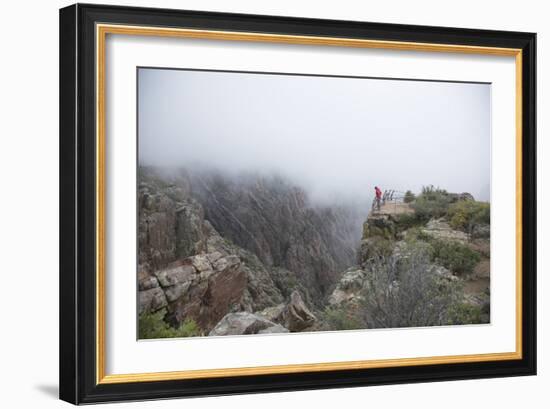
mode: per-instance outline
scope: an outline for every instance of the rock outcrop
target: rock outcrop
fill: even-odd
[[[347,303],[354,303],[361,300],[361,294],[364,290],[366,286],[366,280],[367,272],[358,267],[352,267],[343,273],[335,288],[328,299],[329,305],[335,306]]]
[[[476,238],[489,239],[490,237],[490,225],[486,224],[484,225],[476,225],[472,230],[471,234],[472,238]]]
[[[240,268],[241,262],[236,255],[224,256],[219,251],[190,257],[183,261],[191,263],[170,270],[166,277],[170,277],[167,283],[172,285],[164,288],[167,298],[171,303],[168,308],[168,319],[176,323],[183,322],[188,319],[192,319],[204,330],[210,329],[229,311],[238,305],[244,294],[247,283],[246,273]],[[158,278],[166,273],[164,269],[156,273]]]
[[[452,229],[448,223],[442,219],[431,219],[422,230],[422,232],[434,238],[438,239],[449,240],[453,240],[462,242],[466,242],[469,240],[469,236],[467,233],[457,230]]]
[[[315,323],[316,319],[315,315],[307,307],[298,291],[294,291],[291,295],[290,301],[287,305],[282,314],[281,319],[284,322],[286,327],[292,332],[297,332],[302,331],[310,327]]]
[[[204,213],[200,204],[191,197],[188,175],[183,172],[173,175],[164,175],[159,171],[140,167],[138,198],[139,207],[138,226],[139,270],[149,273],[163,267],[176,260],[190,256],[205,251],[207,235],[204,223]]]
[[[209,336],[241,335],[256,334],[281,333],[288,333],[289,330],[280,325],[268,320],[262,316],[246,312],[237,312],[225,315],[221,321],[210,331]]]
[[[489,276],[490,270],[489,225],[475,224],[471,234],[452,228],[446,218],[415,219],[413,208],[406,203],[399,206],[382,206],[382,210],[371,212],[363,225],[363,235],[358,255],[358,265],[349,268],[342,273],[328,299],[328,321],[333,320],[332,325],[375,328],[388,325],[410,325],[408,313],[399,309],[401,299],[396,303],[390,300],[406,287],[406,301],[415,306],[415,299],[421,298],[425,291],[420,291],[429,281],[434,295],[423,301],[425,309],[433,309],[430,299],[442,309],[451,305],[441,301],[447,296],[454,309],[447,310],[444,320],[436,314],[426,321],[426,316],[418,315],[420,325],[441,325],[449,322],[462,323],[480,323],[489,321]],[[460,267],[461,258],[474,257],[465,250],[469,248],[481,257],[468,277],[451,270],[452,266]],[[474,199],[469,194],[448,194],[453,201]],[[330,322],[324,322],[324,329],[330,328]],[[363,320],[361,325],[356,323],[356,319]],[[416,290],[418,295],[411,296]],[[378,315],[375,320],[373,312]]]
[[[368,261],[381,256],[387,256],[392,253],[393,248],[392,241],[395,240],[398,230],[398,215],[391,213],[383,208],[382,211],[371,212],[363,224],[363,233],[357,257],[357,262],[360,266],[364,266]],[[399,215],[407,212],[401,209]],[[407,204],[407,209],[410,209]]]
[[[138,299],[138,308],[139,314],[150,311],[153,312],[158,311],[158,310],[167,306],[167,300],[164,292],[159,288],[157,283],[157,287],[152,288],[140,291]]]
[[[269,307],[258,313],[260,315],[265,318],[282,325],[292,332],[301,332],[313,326],[317,320],[316,316],[312,313],[303,300],[299,292],[295,290],[293,291],[287,304],[281,304],[271,307]]]

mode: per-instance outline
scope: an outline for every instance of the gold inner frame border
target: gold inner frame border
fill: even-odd
[[[283,374],[376,368],[514,360],[522,359],[522,91],[522,49],[447,44],[425,43],[311,36],[174,28],[107,24],[96,24],[96,177],[96,380],[96,384],[106,384],[245,376],[273,374]],[[105,45],[107,34],[221,40],[346,47],[411,51],[478,54],[515,57],[516,73],[516,205],[516,350],[512,352],[388,359],[357,361],[329,362],[305,364],[230,368],[123,374],[105,374],[105,165]]]

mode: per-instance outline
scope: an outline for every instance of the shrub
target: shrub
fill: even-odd
[[[490,207],[489,203],[480,202],[467,200],[468,201],[459,201],[451,205],[448,210],[448,216],[451,226],[455,229],[459,229],[471,233],[474,227],[480,225],[486,225],[490,224]]]
[[[416,226],[411,228],[406,231],[406,236],[405,241],[409,243],[412,243],[420,241],[426,242],[430,243],[433,239],[434,238],[430,235],[424,232],[422,228],[420,226]]]
[[[278,268],[276,267],[271,270],[271,275],[274,282],[277,287],[285,298],[288,298],[295,289],[300,287],[296,274],[290,271],[283,268]],[[263,271],[258,269],[255,271]],[[264,269],[264,267],[261,268]]]
[[[388,256],[392,253],[394,246],[394,242],[379,236],[374,236],[361,241],[361,245],[358,252],[358,264],[364,264],[370,259],[378,257]]]
[[[476,306],[461,302],[456,304],[449,310],[449,318],[448,325],[480,324],[483,323],[482,314],[483,312],[481,307]]]
[[[446,280],[440,277],[430,265],[429,255],[426,250],[424,245],[409,245],[404,251],[408,256],[393,256],[376,260],[369,267],[370,273],[367,278],[367,285],[363,295],[363,303],[365,318],[369,328],[388,328],[444,325],[449,321],[450,308],[461,298],[461,288],[459,283]]]
[[[362,329],[366,327],[365,323],[351,307],[347,309],[342,307],[329,307],[324,311],[323,315],[323,319],[330,330],[347,330]]]
[[[451,200],[448,194],[445,190],[430,186],[426,187],[423,187],[422,192],[411,205],[415,212],[416,217],[420,220],[426,221],[432,218],[441,218],[447,213]]]
[[[391,219],[379,218],[368,218],[363,224],[363,233],[362,238],[365,239],[376,236],[381,237],[387,239],[391,239],[395,238],[396,228],[395,222]]]
[[[433,253],[432,257],[437,263],[458,274],[470,274],[481,258],[480,254],[476,251],[465,245],[459,242],[443,240],[432,240],[431,243],[433,249]]]
[[[395,223],[397,232],[401,232],[406,230],[420,226],[424,224],[424,221],[418,218],[415,214],[407,213],[403,213],[395,216]]]
[[[405,199],[403,199],[405,203],[410,203],[414,201],[415,199],[415,194],[413,193],[409,190],[408,189],[405,193],[404,198]]]
[[[165,310],[161,310],[154,313],[144,313],[139,316],[139,326],[138,324],[139,339],[177,338],[180,337],[192,337],[201,335],[199,328],[194,320],[187,320],[177,328],[170,326],[164,319],[166,312]]]

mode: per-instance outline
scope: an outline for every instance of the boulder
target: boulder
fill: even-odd
[[[259,315],[247,312],[237,312],[235,313],[230,313],[224,316],[209,333],[210,336],[238,335],[276,333],[285,333],[290,331],[280,325],[266,319]]]
[[[143,291],[139,291],[138,296],[138,302],[139,314],[147,312],[154,312],[166,306],[167,306],[167,302],[164,291],[159,287],[155,287],[148,290]]]
[[[206,254],[206,256],[208,260],[211,264],[213,264],[221,258],[223,257],[223,254],[219,251],[213,251],[213,252]]]
[[[442,219],[433,219],[428,222],[426,226],[422,231],[425,234],[437,239],[452,240],[463,242],[467,242],[469,238],[468,234],[464,232],[457,230],[452,229],[448,223]]]
[[[282,303],[275,306],[268,307],[257,313],[259,315],[269,320],[274,322],[279,319],[282,315],[286,307],[286,304]]]
[[[156,277],[152,276],[148,276],[138,281],[138,287],[139,291],[143,291],[151,289],[159,286],[159,283]]]
[[[183,322],[187,319],[193,319],[203,330],[208,331],[213,328],[220,319],[240,303],[247,287],[247,275],[240,267],[240,262],[237,257],[236,263],[231,263],[232,268],[227,267],[221,270],[203,270],[187,290],[182,291],[182,295],[169,308],[169,319],[176,324]]]
[[[367,219],[363,225],[363,240],[372,237],[380,237],[385,239],[389,239],[394,238],[396,232],[396,228],[394,220],[392,215],[388,214],[370,213]]]
[[[206,254],[200,254],[192,257],[191,256],[191,261],[196,270],[200,272],[203,271],[211,270],[212,266]]]
[[[180,298],[182,296],[187,292],[191,285],[190,281],[181,284],[177,284],[170,287],[168,287],[164,289],[165,295],[168,301],[169,302],[173,302]]]
[[[220,258],[216,261],[213,264],[214,269],[218,271],[224,271],[238,267],[240,264],[240,258],[235,255],[231,255],[224,257]]]
[[[277,324],[275,325],[262,330],[258,331],[258,334],[266,334],[283,333],[287,333],[290,331],[289,330],[281,325]]]
[[[269,320],[282,325],[287,328],[292,332],[299,332],[312,326],[317,320],[314,314],[308,309],[299,292],[295,290],[291,294],[289,302],[286,304],[281,304],[271,307],[266,308],[257,314],[262,317]]]
[[[207,279],[215,273],[215,271],[213,270],[205,270],[200,272],[199,277],[200,280],[205,280]]]
[[[196,269],[191,265],[181,265],[178,266],[157,271],[154,273],[159,282],[162,287],[167,287],[191,281],[195,278],[196,274]]]
[[[454,275],[451,271],[444,267],[439,265],[433,264],[429,266],[429,271],[434,274],[441,278],[443,278],[450,281],[458,281],[459,279],[458,277]]]
[[[298,291],[293,291],[290,298],[290,301],[282,313],[282,319],[286,327],[292,332],[299,332],[313,325],[316,320],[315,316],[307,307]]]
[[[490,238],[490,225],[486,224],[482,224],[484,225],[475,225],[472,230],[471,234],[473,238],[483,238],[485,239]]]
[[[330,295],[328,300],[329,304],[334,306],[360,299],[360,294],[364,288],[365,284],[366,274],[364,270],[357,268],[353,268],[346,271],[339,280],[336,287]]]

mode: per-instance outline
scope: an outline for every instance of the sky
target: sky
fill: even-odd
[[[321,201],[348,200],[368,201],[373,195],[375,184],[384,189],[419,192],[424,185],[434,185],[452,192],[470,192],[479,200],[489,200],[490,185],[491,93],[490,84],[455,83],[402,80],[197,71],[141,68],[138,72],[138,137],[140,165],[195,168],[210,168],[230,174],[245,172],[280,175],[303,187],[313,199]]]

